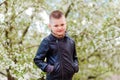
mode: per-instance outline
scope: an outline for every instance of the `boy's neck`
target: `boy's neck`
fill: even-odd
[[[52,35],[57,38],[60,39],[65,37],[65,34],[61,35],[57,35],[52,32]]]

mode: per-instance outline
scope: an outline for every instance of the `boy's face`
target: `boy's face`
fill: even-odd
[[[58,36],[62,36],[65,35],[66,29],[66,20],[64,16],[63,16],[59,19],[51,18],[49,26],[50,30],[51,28],[52,33]]]

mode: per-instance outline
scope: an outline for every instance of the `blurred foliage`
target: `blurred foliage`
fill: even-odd
[[[1,0],[0,3],[0,37],[1,35],[0,42],[0,78],[4,80],[44,80],[45,76],[45,73],[43,72],[34,65],[33,60],[34,57],[36,53],[38,47],[42,39],[50,33],[49,29],[47,27],[47,14],[48,14],[52,11],[57,9],[62,10],[65,14],[67,21],[68,28],[67,30],[69,35],[76,41],[76,45],[77,53],[79,60],[79,68],[80,68],[79,72],[74,75],[73,80],[105,80],[105,79],[109,80],[108,77],[115,74],[120,74],[120,64],[119,66],[120,60],[120,26],[120,9],[119,4],[120,6],[120,1],[118,0],[74,0],[76,1],[70,0],[20,0],[22,1],[16,0]]]

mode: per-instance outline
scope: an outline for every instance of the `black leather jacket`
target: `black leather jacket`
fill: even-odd
[[[60,39],[59,39],[55,37],[51,34],[50,35],[43,39],[39,47],[36,55],[34,59],[35,64],[42,70],[45,72],[47,72],[47,73],[46,80],[72,80],[72,77],[74,73],[78,72],[79,68],[78,67],[78,61],[76,53],[75,44],[75,42],[70,38],[66,35],[64,38]],[[54,67],[52,71],[53,72],[49,72],[49,70],[47,71],[47,69],[52,69],[51,68],[52,65]],[[45,60],[46,57],[46,62]]]

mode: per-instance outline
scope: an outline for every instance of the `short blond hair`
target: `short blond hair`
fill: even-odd
[[[59,10],[56,10],[52,12],[51,13],[49,17],[49,19],[53,18],[57,19],[61,18],[64,14]]]

